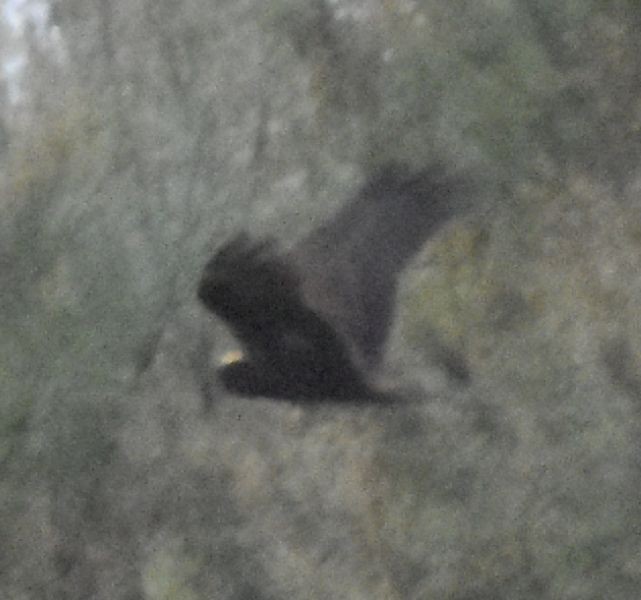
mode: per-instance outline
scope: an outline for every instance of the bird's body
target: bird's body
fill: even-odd
[[[398,275],[427,238],[456,211],[453,196],[454,181],[436,167],[414,175],[399,167],[389,167],[374,177],[332,219],[315,230],[287,253],[280,253],[273,242],[253,242],[243,233],[222,247],[206,266],[198,290],[199,297],[206,307],[227,323],[246,349],[247,357],[219,369],[219,377],[228,390],[244,395],[296,399],[377,400],[383,395],[370,383],[382,360],[383,350],[392,319]]]

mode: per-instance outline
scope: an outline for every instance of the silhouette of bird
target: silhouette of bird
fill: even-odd
[[[353,198],[327,222],[316,229],[288,252],[280,251],[273,239],[254,241],[244,232],[222,246],[205,267],[198,288],[198,296],[205,306],[227,324],[244,347],[245,356],[219,368],[218,377],[230,392],[247,396],[261,396],[297,400],[377,401],[387,396],[372,383],[380,364],[393,315],[398,276],[427,238],[461,208],[456,196],[461,190],[461,179],[449,176],[441,166],[433,166],[417,173],[396,165],[388,165],[371,178]]]

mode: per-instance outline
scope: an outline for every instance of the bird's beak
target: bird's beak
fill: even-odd
[[[232,350],[227,352],[221,357],[220,364],[223,366],[225,366],[236,363],[243,360],[245,356],[241,350]]]

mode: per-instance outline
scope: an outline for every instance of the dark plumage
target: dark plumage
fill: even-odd
[[[245,234],[240,234],[221,248],[206,266],[198,288],[198,296],[205,306],[226,322],[245,347],[247,357],[219,369],[219,377],[228,390],[244,395],[304,399],[376,400],[383,396],[370,385],[373,372],[379,365],[392,318],[398,274],[427,238],[456,211],[453,199],[454,183],[438,166],[413,175],[403,168],[389,167],[372,179],[329,221],[315,230],[287,253],[279,253],[273,241],[254,242]]]

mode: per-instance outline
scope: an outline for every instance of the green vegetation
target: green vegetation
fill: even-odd
[[[460,2],[407,0],[314,2],[202,2],[69,0],[54,7],[49,38],[26,28],[22,50],[29,54],[19,103],[0,102],[0,200],[3,217],[0,226],[0,597],[40,599],[363,598],[635,599],[641,586],[639,415],[641,392],[641,263],[639,45],[640,5],[633,0]],[[367,170],[390,159],[418,167],[434,160],[472,175],[472,209],[436,236],[406,274],[388,363],[405,401],[391,408],[313,407],[227,397],[211,379],[210,363],[228,349],[229,334],[195,304],[194,287],[207,256],[240,227],[293,242],[341,203]],[[453,358],[470,372],[467,384],[450,377]],[[20,49],[18,40],[4,35],[0,57]]]

